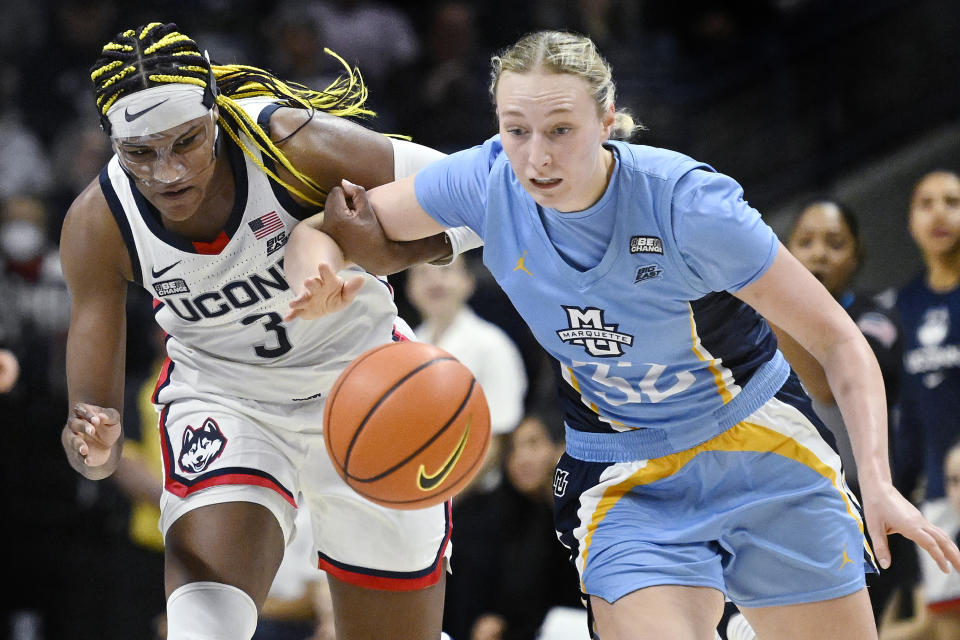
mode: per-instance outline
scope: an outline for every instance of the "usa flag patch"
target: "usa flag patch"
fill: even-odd
[[[284,225],[276,211],[272,211],[248,223],[256,238],[261,239],[276,231],[283,229]]]

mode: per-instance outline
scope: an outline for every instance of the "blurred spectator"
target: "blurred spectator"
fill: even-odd
[[[892,451],[901,491],[922,495],[921,509],[931,522],[947,530],[952,527],[952,516],[945,499],[944,461],[947,450],[960,433],[960,317],[960,178],[954,171],[935,171],[923,176],[915,185],[910,199],[909,230],[921,253],[925,267],[923,271],[898,291],[896,300],[903,345],[899,414]],[[948,597],[934,590],[925,596],[937,602]]]
[[[858,219],[849,206],[830,198],[815,198],[803,207],[795,222],[787,242],[788,248],[817,278],[847,311],[866,337],[880,365],[884,381],[891,428],[898,391],[900,363],[900,333],[889,303],[884,299],[891,297],[889,291],[880,296],[870,296],[857,291],[852,284],[864,258]],[[917,555],[912,544],[897,533],[889,537],[894,562],[890,568],[878,574],[870,574],[867,579],[875,617],[879,621],[890,597],[899,591],[901,600],[909,597],[918,575]],[[838,451],[842,460],[848,485],[860,497],[859,486],[851,442],[837,404],[823,402],[813,397],[814,409],[836,438]],[[893,431],[890,427],[889,439],[892,443]]]
[[[856,322],[874,351],[882,370],[889,411],[896,399],[899,374],[899,331],[888,303],[883,299],[856,291],[852,284],[864,257],[858,220],[852,210],[844,204],[828,198],[820,198],[812,201],[802,209],[794,224],[787,243],[788,248],[809,271],[820,281]],[[836,405],[827,406],[814,398],[814,407],[836,438],[849,486],[859,495],[856,469],[850,441]]]
[[[916,589],[914,596],[914,615],[901,620],[895,615],[893,605],[889,609],[880,627],[880,640],[954,640],[960,637],[960,574],[954,571],[944,574],[926,554],[920,554],[923,579],[922,586]],[[933,515],[941,527],[955,540],[960,536],[960,440],[955,440],[945,451],[943,471],[946,483],[946,499],[934,501],[927,505],[928,518]]]
[[[43,194],[51,188],[52,182],[51,166],[39,137],[33,132],[23,116],[18,100],[22,87],[21,69],[0,59],[0,135],[4,141],[4,153],[0,155],[0,199],[11,197],[18,194]]]
[[[452,574],[448,578],[443,629],[455,640],[533,640],[549,612],[557,606],[577,610],[586,636],[586,615],[580,604],[577,573],[570,562],[567,550],[558,542],[553,523],[553,476],[556,463],[563,449],[562,420],[543,414],[526,417],[510,435],[504,461],[504,473],[500,484],[492,491],[474,493],[454,502],[454,514]]]
[[[910,202],[909,230],[922,255],[925,270],[899,290],[896,302],[902,329],[903,343],[900,419],[894,455],[908,489],[923,479],[925,483],[924,500],[929,501],[944,498],[943,460],[947,447],[960,433],[960,327],[960,178],[956,172],[936,171],[923,176],[915,185]]]
[[[44,26],[46,22],[46,14],[49,10],[48,3],[31,0],[5,0],[3,6],[3,19],[0,23],[0,59],[12,60],[20,64],[26,63],[44,43]]]
[[[121,540],[124,515],[119,496],[107,486],[83,479],[65,464],[60,443],[60,434],[67,408],[64,356],[70,301],[61,276],[56,248],[47,238],[47,214],[41,200],[20,195],[1,202],[0,217],[0,342],[16,354],[21,368],[20,379],[9,393],[0,394],[0,413],[5,416],[4,441],[14,459],[0,471],[0,482],[5,489],[5,509],[2,544],[11,551],[5,567],[8,576],[16,576],[16,587],[8,591],[0,608],[0,634],[20,640],[27,638],[101,640],[117,638],[111,617],[102,615],[105,606],[118,601],[114,551]]]
[[[56,180],[52,187],[49,198],[52,217],[49,221],[51,230],[57,237],[65,215],[73,200],[92,180],[96,179],[100,171],[106,164],[112,154],[109,139],[104,135],[92,109],[90,112],[70,122],[60,130],[50,148],[52,156],[52,170]]]
[[[119,5],[109,0],[58,0],[50,3],[49,19],[43,45],[30,60],[21,79],[22,105],[27,123],[40,137],[45,144],[52,143],[64,124],[90,112],[90,85],[88,65],[91,56],[99,50],[100,44],[114,34]]]
[[[482,387],[490,408],[492,439],[485,463],[472,485],[490,488],[496,483],[501,452],[506,435],[513,430],[523,416],[527,379],[522,358],[513,340],[498,326],[479,317],[467,303],[476,287],[474,256],[465,253],[446,266],[418,265],[408,271],[406,293],[422,318],[422,323],[415,330],[418,338],[448,351],[469,368]]]
[[[391,95],[404,97],[395,101],[398,114],[397,132],[410,135],[417,142],[449,153],[478,144],[496,131],[496,124],[488,93],[487,81],[489,61],[488,51],[477,46],[477,22],[474,8],[467,2],[449,1],[437,4],[429,20],[425,39],[426,49],[418,64],[408,69],[407,73],[396,76],[391,84]]]
[[[770,30],[779,18],[778,11],[769,0],[748,0],[737,2],[718,2],[714,0],[693,0],[683,3],[644,2],[643,7],[643,22],[653,29],[665,29],[677,37],[683,52],[705,62],[716,64],[718,58],[726,60],[735,57],[747,57],[751,55],[751,47],[757,45]]]
[[[388,3],[375,0],[286,0],[276,10],[290,15],[300,14],[302,21],[313,21],[318,31],[318,45],[332,50],[352,65],[358,66],[370,91],[369,106],[378,113],[378,129],[390,132],[393,128],[392,105],[403,98],[390,98],[386,95],[390,78],[417,59],[422,44],[407,14]],[[320,60],[328,74],[335,74],[340,65],[333,57],[321,56]]]
[[[312,87],[326,87],[335,79],[336,69],[332,73],[325,53],[319,25],[313,20],[303,18],[305,9],[301,2],[280,2],[265,24],[265,31],[270,45],[268,54],[270,69],[280,77]]]

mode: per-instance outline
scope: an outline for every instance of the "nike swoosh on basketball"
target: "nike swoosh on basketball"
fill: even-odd
[[[151,268],[151,273],[154,278],[158,278],[166,273],[182,262],[178,260],[178,261],[164,268],[158,270]]]
[[[157,103],[138,112],[131,113],[128,108],[125,109],[124,116],[127,122],[131,122],[135,120],[150,111],[158,107],[170,99],[168,98]]]
[[[435,488],[444,482],[449,475],[460,458],[465,448],[468,438],[472,421],[472,416],[468,416],[465,429],[458,443],[444,464],[435,473],[431,474],[426,473],[425,465],[421,464],[418,471],[418,476],[417,480],[419,488],[424,491],[429,491]]]

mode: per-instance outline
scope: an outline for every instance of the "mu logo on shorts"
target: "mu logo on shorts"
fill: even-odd
[[[556,469],[553,482],[553,487],[554,495],[560,497],[564,496],[568,483],[569,472],[561,469]]]
[[[212,463],[223,451],[226,445],[227,441],[216,422],[211,418],[207,418],[199,429],[188,426],[183,435],[181,451],[178,461],[181,470],[192,473],[200,473],[207,469]]]
[[[617,332],[618,324],[605,324],[604,317],[604,310],[590,307],[584,309],[574,306],[563,305],[569,324],[569,328],[557,331],[558,338],[564,342],[583,346],[589,354],[599,357],[617,357],[623,355],[622,345],[632,346],[633,341],[633,335]]]

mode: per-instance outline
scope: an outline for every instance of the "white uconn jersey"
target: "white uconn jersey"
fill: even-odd
[[[396,310],[388,284],[354,266],[343,271],[345,279],[361,273],[366,280],[355,301],[345,310],[319,319],[282,321],[293,295],[282,268],[284,247],[291,228],[308,213],[298,206],[230,141],[225,139],[219,153],[230,155],[236,186],[234,207],[220,236],[211,243],[191,242],[164,229],[159,214],[134,187],[114,156],[101,173],[100,184],[130,252],[135,280],[153,295],[156,321],[168,335],[166,346],[172,365],[166,371],[176,386],[268,402],[300,401],[315,398],[326,392],[346,365],[363,351],[392,339]],[[164,403],[174,399],[166,396],[162,378],[156,401]]]

